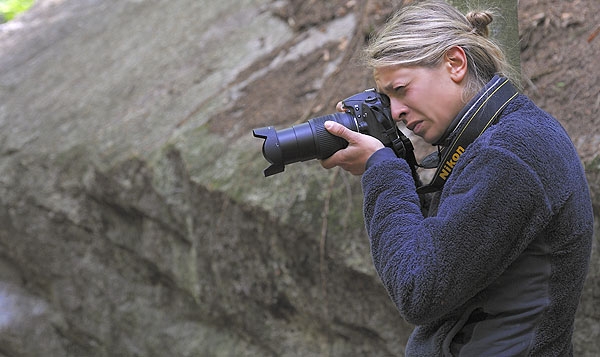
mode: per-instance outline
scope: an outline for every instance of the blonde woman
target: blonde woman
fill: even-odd
[[[571,341],[575,314],[588,268],[593,228],[592,206],[585,175],[578,156],[567,134],[556,120],[539,108],[515,88],[512,72],[501,50],[488,36],[488,26],[494,18],[489,11],[473,12],[465,16],[443,1],[422,1],[402,8],[372,41],[366,51],[367,64],[372,68],[378,91],[389,96],[393,118],[428,143],[438,146],[436,173],[431,183],[417,189],[408,164],[375,138],[352,131],[334,122],[325,122],[326,130],[349,141],[349,146],[321,162],[325,168],[340,167],[362,177],[364,196],[364,217],[375,267],[391,298],[404,318],[416,326],[406,348],[406,356],[560,356],[573,354]],[[419,194],[433,195],[427,214],[423,214]]]

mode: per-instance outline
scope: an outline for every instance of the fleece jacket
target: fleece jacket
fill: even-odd
[[[362,178],[365,222],[370,241],[372,260],[382,282],[403,318],[416,326],[406,346],[406,356],[555,356],[572,355],[572,335],[575,315],[589,264],[593,231],[593,212],[587,181],[578,155],[566,132],[556,120],[536,106],[529,98],[521,94],[508,104],[498,121],[468,146],[459,159],[428,214],[423,215],[409,166],[388,148],[381,149],[370,158]]]

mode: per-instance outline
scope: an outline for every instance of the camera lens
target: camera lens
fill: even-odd
[[[354,131],[358,131],[356,119],[351,115],[347,113],[336,113],[310,119],[308,122],[277,131],[272,127],[267,127],[253,130],[253,136],[265,139],[263,146],[263,155],[272,165],[263,171],[266,177],[284,171],[284,166],[291,163],[313,159],[325,159],[332,155],[337,151],[347,147],[348,143],[346,140],[331,134],[325,129],[323,124],[328,120],[337,122]]]

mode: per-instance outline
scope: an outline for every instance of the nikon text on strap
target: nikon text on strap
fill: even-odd
[[[496,123],[501,113],[509,102],[518,95],[518,91],[506,78],[495,76],[486,86],[474,101],[474,104],[469,104],[467,109],[460,119],[459,123],[456,128],[450,144],[439,153],[433,153],[439,156],[439,160],[435,174],[432,180],[429,184],[419,187],[416,191],[421,194],[433,192],[441,190],[447,179],[450,175],[459,158],[470,144],[478,137],[491,125]]]

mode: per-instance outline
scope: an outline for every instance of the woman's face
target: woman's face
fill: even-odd
[[[465,104],[462,97],[463,89],[463,74],[458,80],[450,64],[445,61],[435,68],[421,67],[409,67],[395,66],[375,68],[374,77],[379,91],[389,96],[391,103],[392,118],[396,121],[401,121],[405,123],[406,127],[417,135],[423,138],[425,142],[432,144],[439,140],[452,121]]]

